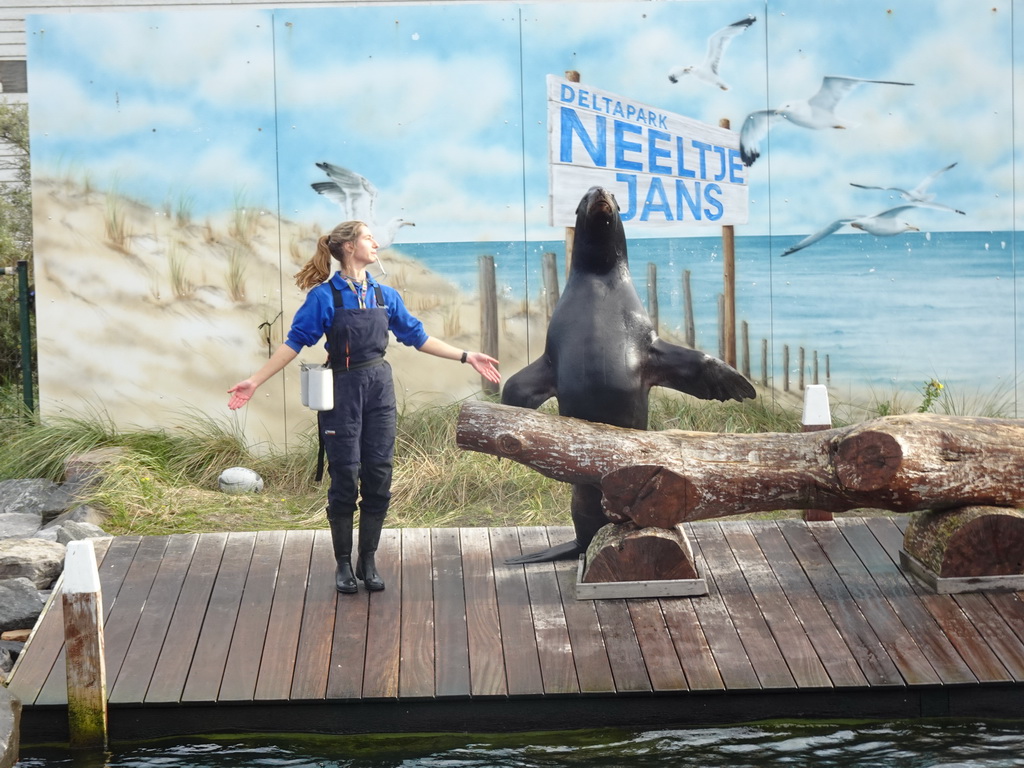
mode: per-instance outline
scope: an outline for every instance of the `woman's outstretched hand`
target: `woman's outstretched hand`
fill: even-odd
[[[467,354],[466,361],[482,376],[493,383],[500,383],[500,374],[496,367],[499,363],[498,360],[481,352],[471,352]]]
[[[246,379],[230,388],[227,392],[232,395],[228,403],[229,409],[236,410],[242,407],[250,400],[256,389],[257,385],[250,379]]]

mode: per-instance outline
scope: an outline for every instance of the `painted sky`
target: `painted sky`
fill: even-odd
[[[1013,82],[1024,82],[1024,51],[1013,52],[1013,17],[1024,18],[1024,0],[966,3],[961,0],[679,0],[675,2],[398,5],[304,9],[38,15],[27,19],[33,164],[37,174],[65,174],[116,187],[157,207],[185,202],[198,215],[257,205],[289,219],[326,226],[340,219],[339,207],[314,193],[309,184],[325,178],[314,164],[323,160],[357,170],[378,186],[381,218],[396,214],[415,221],[418,241],[557,239],[561,231],[547,226],[547,140],[545,76],[577,69],[585,83],[712,124],[727,117],[737,131],[748,113],[812,95],[826,74],[911,82],[911,87],[866,84],[838,105],[847,130],[811,131],[786,124],[774,127],[766,153],[749,169],[751,220],[738,234],[807,234],[837,217],[875,213],[895,204],[888,193],[854,188],[851,183],[910,188],[941,166],[958,164],[932,184],[938,200],[968,212],[914,211],[915,222],[924,230],[1013,230],[1014,176],[1023,181],[1024,130],[1013,123]],[[728,92],[687,77],[673,85],[666,75],[673,66],[701,61],[709,34],[751,14],[758,20],[730,45],[721,68]]]

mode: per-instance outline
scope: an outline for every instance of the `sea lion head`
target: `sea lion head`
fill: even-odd
[[[572,266],[595,272],[603,272],[626,262],[626,240],[618,205],[614,195],[605,189],[596,186],[589,189],[578,205],[573,247]]]

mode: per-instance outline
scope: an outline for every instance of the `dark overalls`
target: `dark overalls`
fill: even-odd
[[[383,358],[388,341],[389,319],[379,287],[375,286],[376,306],[349,310],[343,306],[341,291],[331,284],[334,300],[334,319],[327,336],[334,381],[334,409],[320,414],[320,428],[328,463],[330,481],[327,514],[331,527],[336,559],[347,562],[352,550],[352,523],[357,504],[360,511],[359,559],[376,551],[390,500],[397,411],[391,367]]]

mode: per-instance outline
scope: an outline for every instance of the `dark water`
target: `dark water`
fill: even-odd
[[[70,756],[66,751],[46,748],[24,748],[18,768],[68,766],[76,768],[369,768],[412,767],[477,768],[634,767],[666,768],[670,766],[757,768],[768,766],[804,766],[818,768],[1005,768],[1024,765],[1024,722],[903,721],[895,723],[826,724],[810,723],[761,724],[733,727],[646,731],[590,731],[494,735],[320,736],[285,735],[166,741],[120,746],[112,755]]]

